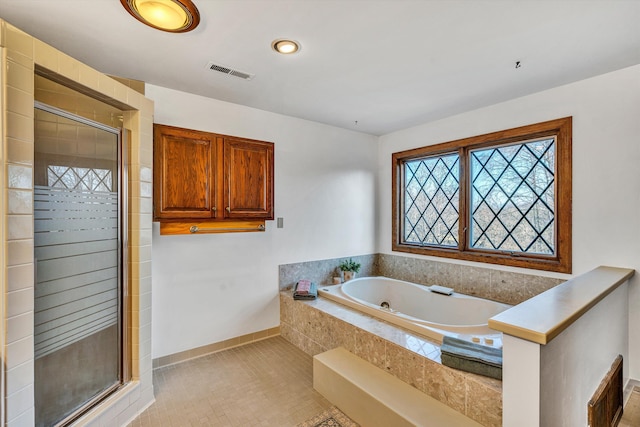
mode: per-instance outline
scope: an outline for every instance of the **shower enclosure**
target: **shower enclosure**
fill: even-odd
[[[127,374],[124,359],[126,331],[123,314],[126,295],[126,248],[125,175],[121,130],[83,118],[41,103],[35,103],[34,211],[35,283],[34,339],[35,361],[35,402],[37,426],[65,425],[122,385]]]

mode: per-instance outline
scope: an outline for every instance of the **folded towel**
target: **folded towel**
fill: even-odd
[[[296,289],[296,293],[301,294],[301,295],[308,294],[310,290],[312,282],[308,280],[301,280],[297,282]]]
[[[462,370],[498,379],[502,379],[502,349],[500,349],[471,342],[457,338],[445,336],[441,347],[441,359],[443,365]]]
[[[316,284],[307,280],[301,280],[296,283],[294,290],[293,297],[296,300],[314,300],[317,296],[317,288]],[[306,282],[310,283],[307,286]]]

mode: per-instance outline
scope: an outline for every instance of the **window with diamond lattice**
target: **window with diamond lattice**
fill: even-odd
[[[554,228],[555,196],[554,188],[555,165],[554,157],[555,149],[555,137],[546,139],[494,148],[474,150],[470,151],[471,197],[471,247],[504,251],[543,254],[553,254],[555,250]]]
[[[58,188],[87,191],[98,191],[109,192],[113,191],[112,178],[112,171],[108,169],[89,168],[49,165],[47,169],[47,181],[49,187]]]
[[[405,195],[404,230],[406,242],[421,244],[431,244],[456,247],[458,243],[459,169],[459,156],[455,153],[446,155],[428,157],[404,163],[406,182]]]
[[[565,118],[393,154],[393,217],[393,250],[563,272],[571,272],[571,118]]]

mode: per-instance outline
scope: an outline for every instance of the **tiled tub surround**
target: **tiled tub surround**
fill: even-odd
[[[314,301],[294,301],[290,291],[282,291],[280,295],[281,323],[280,330],[283,337],[310,355],[314,355],[341,346],[423,392],[484,425],[493,427],[502,425],[502,385],[501,381],[452,369],[441,364],[439,346],[434,342],[331,301],[320,298]]]
[[[290,290],[297,280],[304,278],[315,281],[319,285],[331,284],[334,276],[339,275],[338,265],[343,258],[330,259],[281,265],[279,269],[281,320],[280,330],[283,337],[309,354],[314,355],[341,346],[431,396],[486,426],[500,426],[502,422],[502,385],[500,381],[452,369],[441,364],[439,345],[425,338],[323,298],[309,302],[293,301]],[[558,278],[546,277],[390,254],[371,254],[351,257],[362,265],[358,276],[383,276],[424,285],[436,284],[453,288],[458,292],[509,304],[516,305],[565,281]]]
[[[565,281],[565,279],[539,276],[445,262],[387,254],[372,254],[351,257],[356,261],[361,263],[362,267],[357,276],[382,276],[424,285],[436,284],[452,288],[457,292],[513,305],[518,304]],[[319,285],[331,284],[334,276],[338,275],[338,265],[343,258],[331,259],[279,265],[279,282],[280,290],[290,289],[296,281],[303,278],[313,280]]]
[[[320,285],[332,284],[333,277],[340,276],[340,272],[338,266],[341,261],[350,258],[361,264],[361,268],[357,276],[374,276],[379,275],[378,258],[376,253],[371,255],[365,255],[305,262],[286,264],[279,266],[279,286],[280,290],[291,289],[296,282],[301,279],[308,279],[313,281]]]
[[[566,280],[556,278],[525,274],[480,267],[386,254],[378,254],[379,275],[407,281],[424,285],[436,284],[452,288],[457,292],[508,304],[515,305],[558,285]]]

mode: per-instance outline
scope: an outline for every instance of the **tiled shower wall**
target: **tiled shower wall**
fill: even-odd
[[[34,324],[33,227],[34,92],[35,69],[64,80],[66,84],[124,110],[123,119],[125,127],[131,130],[129,153],[129,270],[131,309],[132,373],[134,381],[102,403],[75,425],[123,425],[153,401],[151,350],[151,257],[152,136],[153,103],[137,92],[45,44],[0,19],[0,168],[1,214],[0,238],[5,256],[0,257],[0,289],[2,301],[0,311],[4,326],[0,332],[0,356],[4,363],[0,393],[4,418],[0,423],[10,426],[32,426],[34,422],[34,362],[33,329]]]
[[[514,305],[524,301],[565,281],[561,279],[451,263],[389,254],[371,254],[351,257],[363,265],[357,276],[383,276],[424,285],[436,284],[453,288],[456,292]],[[279,282],[280,290],[290,289],[298,279],[311,279],[320,285],[332,284],[332,277],[339,275],[338,265],[344,258],[331,259],[279,265]]]

